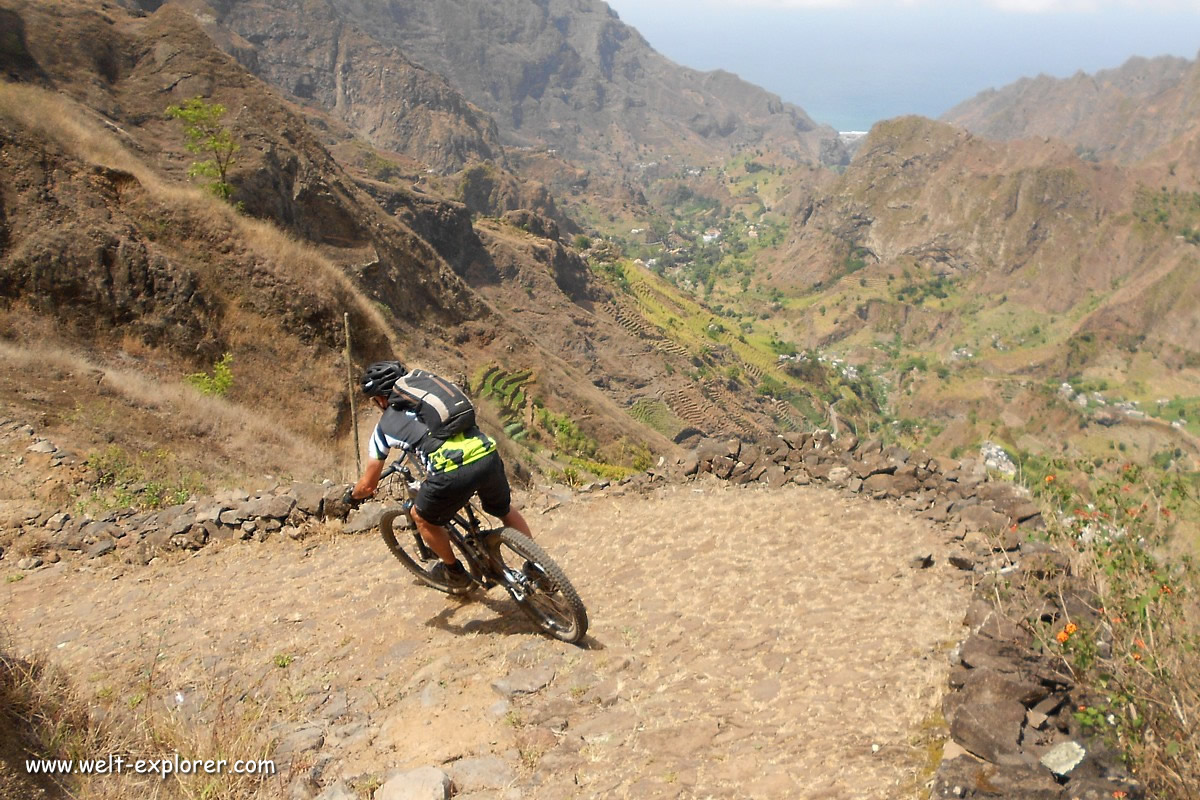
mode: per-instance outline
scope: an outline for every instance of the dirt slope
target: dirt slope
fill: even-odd
[[[647,497],[588,497],[530,517],[541,540],[573,577],[593,616],[591,644],[584,650],[536,637],[508,599],[495,593],[461,603],[411,583],[376,537],[329,536],[205,548],[190,559],[139,569],[66,562],[0,586],[0,602],[18,648],[45,651],[79,677],[84,693],[113,708],[167,703],[179,720],[212,724],[220,696],[238,698],[235,715],[261,704],[276,716],[280,738],[310,726],[298,763],[317,772],[322,787],[343,779],[365,797],[392,769],[440,765],[469,797],[765,797],[890,798],[914,796],[927,756],[920,743],[923,723],[933,714],[949,666],[944,651],[957,633],[968,590],[947,566],[918,571],[907,564],[915,550],[939,551],[944,534],[890,506],[809,487],[777,490],[731,489],[704,482],[666,487]],[[504,700],[492,684],[499,680],[545,682],[543,689]],[[270,795],[286,794],[288,777],[267,784]]]

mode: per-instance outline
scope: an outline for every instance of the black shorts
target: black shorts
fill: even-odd
[[[511,491],[499,453],[493,452],[481,459],[449,472],[432,474],[425,479],[417,495],[415,506],[420,516],[431,524],[443,526],[465,505],[474,493],[478,492],[484,512],[500,518],[511,510]]]

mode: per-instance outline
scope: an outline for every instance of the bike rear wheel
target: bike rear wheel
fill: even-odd
[[[402,508],[388,509],[381,518],[379,525],[381,535],[389,550],[404,567],[420,581],[430,587],[447,594],[460,595],[466,594],[474,588],[474,584],[463,587],[452,587],[432,574],[431,570],[440,560],[421,538],[409,515]],[[452,535],[451,541],[458,551],[459,560],[470,569],[473,564],[471,560],[463,556]]]
[[[508,590],[524,613],[536,622],[541,630],[554,638],[570,643],[577,643],[583,639],[589,625],[586,610],[577,592],[558,564],[551,559],[541,547],[523,534],[511,528],[505,528],[489,535],[489,551]]]

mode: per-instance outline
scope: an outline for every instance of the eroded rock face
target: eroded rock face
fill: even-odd
[[[523,0],[482,0],[453,4],[434,4],[405,0],[382,6],[317,3],[274,3],[271,8],[225,0],[213,3],[221,27],[229,31],[226,49],[277,87],[339,114],[371,139],[396,149],[419,147],[427,162],[462,165],[495,150],[496,130],[512,145],[544,144],[590,164],[615,162],[615,155],[595,146],[594,131],[615,129],[629,133],[630,141],[653,142],[670,150],[709,153],[725,150],[732,141],[785,141],[813,161],[844,162],[846,153],[832,128],[817,125],[801,110],[725,72],[699,73],[681,68],[661,56],[601,2],[549,4]]]

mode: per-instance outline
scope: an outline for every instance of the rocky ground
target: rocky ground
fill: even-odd
[[[448,775],[457,797],[753,797],[890,798],[918,796],[937,759],[928,748],[970,590],[960,571],[940,559],[924,570],[911,562],[914,553],[944,551],[946,531],[893,506],[816,487],[730,487],[707,475],[694,483],[665,485],[650,492],[583,496],[530,516],[539,538],[573,578],[593,618],[588,643],[582,649],[539,637],[507,598],[495,593],[457,601],[413,583],[374,536],[319,532],[306,539],[216,540],[201,549],[164,555],[146,566],[73,554],[0,585],[3,614],[18,650],[46,652],[71,672],[100,707],[157,705],[182,724],[206,730],[228,718],[229,704],[267,709],[276,760],[291,767],[269,784],[271,794],[295,797],[405,797],[398,788],[429,780],[437,793]]]

